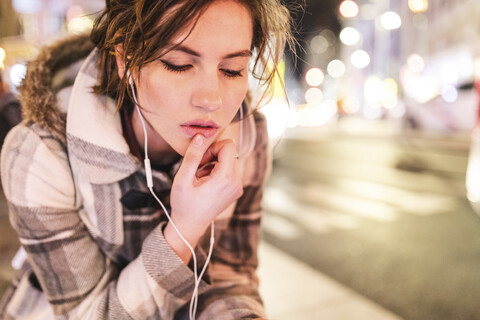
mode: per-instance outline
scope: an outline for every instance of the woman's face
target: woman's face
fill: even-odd
[[[192,138],[197,134],[203,135],[209,143],[213,143],[231,122],[245,97],[248,86],[248,63],[251,56],[250,50],[252,41],[253,25],[252,18],[247,8],[237,2],[229,0],[218,0],[213,2],[201,16],[189,35],[192,24],[187,24],[185,28],[171,39],[171,44],[181,43],[178,47],[168,52],[155,61],[144,66],[141,70],[136,82],[139,104],[147,121],[159,136],[152,139],[163,139],[166,152],[174,150],[183,156]]]

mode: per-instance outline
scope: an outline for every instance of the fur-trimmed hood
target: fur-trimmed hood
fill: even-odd
[[[23,118],[27,121],[34,122],[50,131],[58,138],[65,142],[65,132],[66,112],[58,103],[57,93],[61,90],[67,87],[72,86],[82,62],[94,48],[93,44],[90,40],[88,35],[82,35],[68,38],[55,43],[53,45],[43,48],[35,59],[27,64],[27,73],[19,89],[23,113]]]

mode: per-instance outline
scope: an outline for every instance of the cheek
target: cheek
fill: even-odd
[[[171,98],[175,96],[175,88],[172,83],[168,78],[168,74],[166,74],[158,64],[153,63],[153,64],[143,68],[141,72],[141,95],[144,103],[143,107],[153,112],[159,109],[160,106],[164,106]]]
[[[155,113],[167,113],[171,109],[178,109],[178,106],[182,106],[181,101],[184,96],[185,95],[181,94],[182,90],[177,86],[172,85],[166,81],[162,80],[158,80],[156,81],[149,81],[144,88],[143,93],[145,97],[145,101],[146,103],[145,108]]]
[[[229,88],[229,90],[226,90],[226,94],[225,99],[227,99],[223,101],[228,101],[228,109],[236,113],[237,109],[238,109],[245,98],[248,90],[248,82],[246,81],[241,83],[240,83],[236,86],[233,88]]]

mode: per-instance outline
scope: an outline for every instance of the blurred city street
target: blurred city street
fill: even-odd
[[[469,145],[468,136],[430,134],[399,129],[384,122],[347,120],[331,129],[307,129],[288,132],[276,149],[278,154],[265,196],[265,216],[263,220],[264,240],[270,244],[382,306],[403,319],[480,319],[477,304],[480,298],[480,274],[477,269],[480,262],[480,219],[471,209],[465,195],[465,173]],[[321,317],[302,317],[297,319],[321,319]],[[321,314],[323,308],[317,307],[317,315]],[[354,319],[371,319],[360,315]]]

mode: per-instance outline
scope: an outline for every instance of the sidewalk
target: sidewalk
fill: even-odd
[[[366,319],[373,320],[400,320],[399,317],[364,297],[277,249],[268,243],[262,242],[259,249],[259,255],[260,263],[258,272],[260,279],[260,291],[263,298],[268,317],[272,320],[314,320],[318,319],[327,320],[362,320]]]

